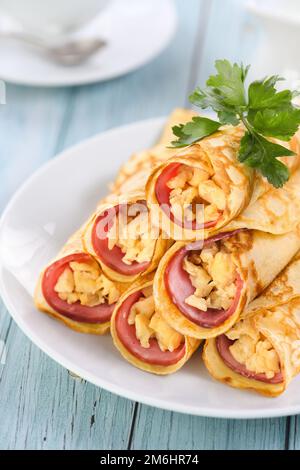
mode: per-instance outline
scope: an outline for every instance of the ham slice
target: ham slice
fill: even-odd
[[[124,253],[122,252],[121,248],[115,245],[111,250],[108,246],[109,240],[106,234],[107,234],[113,225],[114,219],[117,215],[121,206],[119,205],[106,210],[106,211],[97,218],[94,224],[92,232],[92,242],[94,250],[98,257],[106,266],[120,274],[130,276],[139,274],[145,271],[150,266],[150,262],[139,263],[135,261],[129,265],[123,262]]]
[[[238,274],[236,281],[236,294],[231,306],[228,310],[210,308],[206,312],[192,306],[188,305],[185,301],[189,296],[193,295],[196,289],[192,284],[188,273],[184,270],[183,265],[184,258],[192,251],[198,251],[215,242],[235,235],[239,230],[232,232],[226,232],[218,234],[204,241],[198,241],[190,244],[182,248],[173,256],[166,269],[164,276],[164,280],[167,291],[174,304],[175,304],[184,316],[194,323],[204,328],[213,328],[218,326],[225,322],[235,311],[238,305],[243,286],[243,282]]]
[[[165,212],[172,222],[187,229],[198,230],[202,229],[206,229],[214,227],[218,222],[222,215],[217,219],[213,221],[209,221],[203,224],[197,224],[197,220],[191,221],[185,220],[183,221],[176,219],[171,211],[170,198],[170,194],[172,190],[168,187],[167,183],[177,175],[179,170],[182,165],[181,163],[170,163],[161,173],[158,177],[156,182],[155,189],[156,198],[163,212]]]
[[[42,281],[42,291],[45,299],[49,305],[51,307],[60,314],[74,321],[93,324],[102,324],[110,321],[114,308],[115,304],[101,304],[93,307],[82,305],[78,302],[71,304],[61,299],[55,289],[58,279],[71,262],[86,263],[90,262],[91,258],[88,254],[80,253],[76,253],[58,260],[49,266],[44,273]]]
[[[224,362],[230,369],[246,378],[252,379],[263,382],[273,384],[278,384],[284,382],[283,376],[281,371],[275,374],[273,378],[267,378],[266,374],[262,373],[258,374],[254,372],[247,369],[245,365],[240,363],[235,359],[231,353],[229,348],[234,342],[225,335],[222,335],[216,338],[216,344],[218,352]]]
[[[115,325],[118,336],[124,347],[134,356],[138,359],[144,362],[152,365],[169,366],[177,363],[185,356],[185,342],[175,350],[173,352],[161,350],[156,339],[152,338],[149,340],[150,346],[149,348],[143,348],[136,335],[135,325],[129,325],[128,318],[132,307],[143,295],[141,291],[137,291],[127,297],[118,309],[116,314]]]

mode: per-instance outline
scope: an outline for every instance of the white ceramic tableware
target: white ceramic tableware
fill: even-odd
[[[87,22],[91,20],[113,0],[0,0],[0,11],[7,14],[14,19],[26,30],[31,33],[35,33],[41,35],[42,37],[46,36],[59,35],[76,30]]]
[[[83,64],[70,68],[58,65],[52,62],[35,48],[31,48],[17,41],[1,38],[0,43],[0,79],[18,84],[38,86],[69,86],[78,85],[111,79],[135,70],[153,59],[166,48],[175,33],[177,22],[177,15],[173,0],[111,0],[111,4],[106,8],[90,23],[80,31],[79,38],[90,38],[99,37],[105,40],[107,45]],[[81,4],[87,3],[83,0]]]
[[[0,293],[8,309],[19,326],[30,339],[46,353],[64,367],[87,380],[116,394],[151,405],[171,410],[198,415],[228,418],[255,418],[293,415],[300,412],[300,377],[293,381],[285,394],[277,398],[266,398],[250,392],[233,389],[212,379],[203,366],[200,351],[176,374],[166,377],[155,376],[139,370],[128,364],[114,347],[109,336],[101,337],[77,333],[36,310],[33,304],[32,295],[39,271],[54,256],[67,238],[90,214],[100,197],[104,196],[108,182],[112,181],[117,171],[133,152],[147,148],[157,141],[166,119],[152,119],[106,132],[67,150],[44,166],[20,188],[7,207],[0,222]]]
[[[253,61],[253,68],[258,77],[272,74],[290,75],[295,72],[300,77],[299,47],[300,41],[300,4],[299,0],[266,0],[262,1],[254,0],[250,0],[247,4],[247,8],[262,27],[261,39],[257,48]]]

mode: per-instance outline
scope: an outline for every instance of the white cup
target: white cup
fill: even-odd
[[[111,0],[0,0],[0,11],[17,21],[25,30],[45,36],[62,35],[70,32],[74,32],[80,28],[86,23],[92,20],[100,11],[104,9]]]
[[[248,2],[247,6],[251,13],[259,20],[263,27],[263,35],[257,51],[255,55],[255,61],[254,65],[256,73],[264,76],[268,74],[283,74],[295,72],[300,76],[299,46],[300,42],[300,0],[252,0]]]

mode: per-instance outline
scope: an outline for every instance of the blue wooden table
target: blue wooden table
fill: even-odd
[[[7,86],[7,105],[0,105],[0,206],[1,211],[12,194],[31,173],[61,150],[85,138],[112,127],[145,118],[167,114],[176,106],[187,104],[187,95],[197,83],[202,83],[213,68],[214,59],[224,57],[237,60],[245,58],[251,60],[251,45],[243,38],[247,22],[242,0],[177,0],[180,22],[177,34],[171,46],[156,60],[134,73],[109,82],[73,88],[47,89]],[[12,320],[2,303],[0,309],[0,340],[5,342],[7,354],[5,365],[0,365],[0,449],[230,449],[300,449],[300,420],[296,417],[264,420],[238,421],[199,418],[155,409],[120,398],[83,381],[74,378],[64,369],[51,360],[27,339]]]

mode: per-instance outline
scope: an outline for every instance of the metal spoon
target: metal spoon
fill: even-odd
[[[61,44],[50,44],[41,38],[40,37],[17,30],[10,30],[0,30],[0,36],[17,40],[40,49],[52,60],[62,65],[67,66],[79,65],[88,59],[99,50],[105,47],[107,43],[105,40],[98,38],[86,38],[70,40]]]

